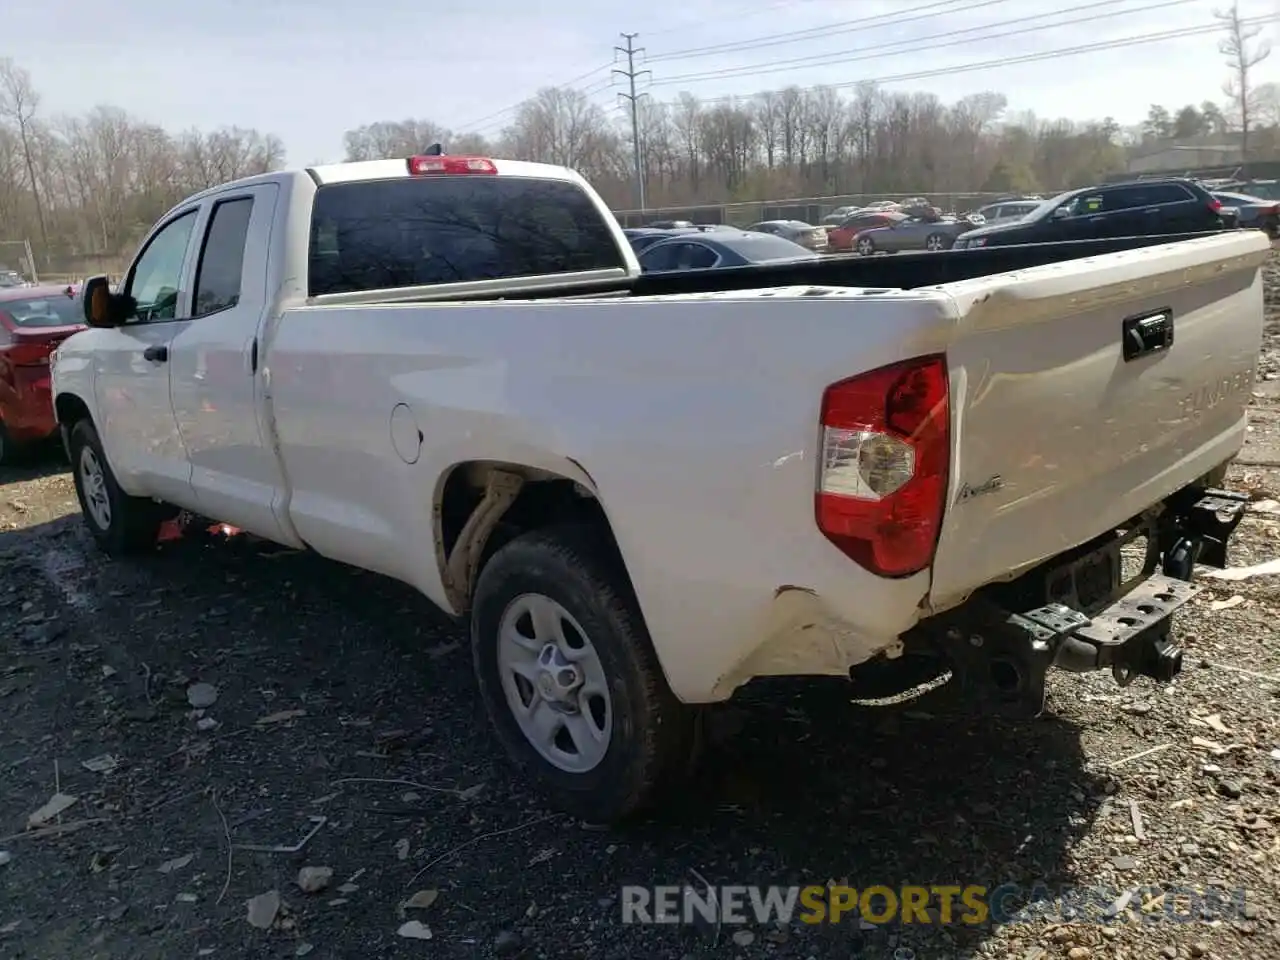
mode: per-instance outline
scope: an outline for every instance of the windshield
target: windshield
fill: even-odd
[[[1043,202],[1029,209],[1022,219],[1027,220],[1038,219],[1048,214],[1076,194],[1077,191],[1066,191]]]
[[[78,325],[83,322],[79,300],[64,296],[47,297],[16,300],[0,300],[0,311],[9,315],[17,326],[27,328],[57,327]]]

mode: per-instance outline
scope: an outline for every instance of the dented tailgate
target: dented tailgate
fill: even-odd
[[[952,388],[953,456],[948,501],[934,567],[930,601],[938,610],[955,604],[979,586],[1002,578],[1104,533],[1218,466],[1240,450],[1262,333],[1263,295],[1259,268],[1269,253],[1269,241],[1260,231],[1241,231],[954,283],[942,288],[956,300],[960,321],[948,354]]]

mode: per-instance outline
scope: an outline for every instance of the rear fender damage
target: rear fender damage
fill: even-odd
[[[874,642],[856,631],[813,589],[792,585],[782,585],[777,588],[766,610],[759,641],[741,662],[717,684],[715,695],[726,698],[738,687],[757,677],[810,676],[828,676],[847,677],[851,666],[878,656],[890,660],[900,657],[904,646],[899,638],[887,644]]]

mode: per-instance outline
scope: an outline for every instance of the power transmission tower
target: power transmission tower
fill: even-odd
[[[627,79],[629,86],[629,93],[621,93],[620,96],[629,101],[631,116],[634,169],[639,209],[643,211],[646,207],[646,192],[642,161],[638,114],[638,101],[647,94],[636,92],[636,79],[646,74],[652,75],[650,70],[635,70],[635,56],[642,53],[644,49],[633,46],[637,33],[624,33],[619,35],[624,39],[626,46],[615,46],[615,52],[623,54],[627,57],[627,66],[625,70],[615,68],[612,72]]]

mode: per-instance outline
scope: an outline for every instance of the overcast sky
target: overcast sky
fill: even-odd
[[[895,0],[651,0],[646,5],[618,0],[476,0],[257,0],[119,0],[31,0],[7,5],[1,56],[11,56],[33,76],[45,115],[83,111],[105,102],[172,129],[241,125],[282,136],[294,164],[340,159],[342,131],[374,120],[425,117],[457,129],[496,134],[512,115],[509,108],[541,86],[572,83],[613,111],[617,92],[608,86],[618,31],[638,32],[651,72],[641,86],[664,101],[685,89],[705,98],[741,95],[788,85],[851,84],[881,78],[892,89],[930,91],[948,100],[986,89],[1006,93],[1011,109],[1085,119],[1112,115],[1123,123],[1139,122],[1153,101],[1173,106],[1221,97],[1226,72],[1214,33],[1013,64],[1018,57],[1209,25],[1229,0]],[[1242,16],[1271,16],[1265,29],[1278,51],[1258,69],[1258,81],[1280,81],[1280,0],[1239,0]],[[903,76],[993,62],[998,65],[932,76]]]

